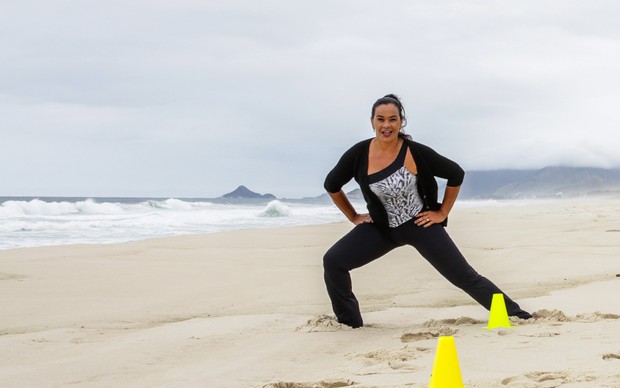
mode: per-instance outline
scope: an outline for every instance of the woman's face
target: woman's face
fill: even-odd
[[[375,131],[377,140],[384,141],[390,141],[398,138],[398,134],[402,126],[402,121],[400,117],[399,110],[394,104],[387,103],[377,106],[375,110],[374,116],[371,121],[373,128]]]

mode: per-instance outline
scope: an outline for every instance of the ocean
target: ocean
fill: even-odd
[[[314,199],[302,200],[234,200],[225,202],[217,199],[135,198],[100,198],[0,197],[0,249],[76,244],[101,244],[126,242],[158,237],[208,233],[240,229],[284,227],[327,223],[347,220],[331,202]],[[458,206],[494,206],[502,203],[495,201],[461,201]],[[359,212],[365,211],[365,204],[359,200],[352,199],[353,204]]]
[[[6,249],[54,245],[118,243],[158,237],[205,233],[252,228],[267,228],[328,223],[345,219],[335,206],[327,201],[311,200],[233,200],[226,202],[211,199],[141,198],[96,198],[0,197],[0,249]]]

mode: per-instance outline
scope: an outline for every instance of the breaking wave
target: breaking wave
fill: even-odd
[[[98,202],[93,199],[80,200],[75,202],[65,201],[55,201],[49,202],[38,199],[34,199],[27,201],[10,200],[3,202],[0,206],[0,218],[38,216],[89,215],[110,215],[137,214],[161,210],[169,210],[173,211],[180,210],[194,210],[208,207],[213,204],[209,202],[190,202],[171,198],[164,200],[147,200],[135,203],[109,202]]]
[[[283,204],[277,200],[272,200],[261,213],[260,215],[264,217],[286,217],[290,215],[291,211],[289,207]]]
[[[38,199],[34,199],[29,201],[7,201],[0,205],[0,217],[39,216],[54,216],[78,214],[121,214],[126,211],[118,204],[112,203],[98,203],[91,199],[75,202],[61,201],[63,202],[48,202]]]
[[[229,203],[221,203],[205,200],[111,198],[66,198],[18,199],[12,198],[0,203],[0,249],[66,244],[97,243],[113,243],[138,240],[154,237],[214,232],[239,229],[277,227],[326,223],[345,219],[336,207],[330,204],[272,201],[267,204],[253,201]]]

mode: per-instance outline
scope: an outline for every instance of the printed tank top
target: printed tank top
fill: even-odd
[[[416,183],[417,179],[416,175],[412,174],[404,165],[406,154],[408,148],[404,141],[402,147],[395,161],[384,169],[368,176],[371,191],[377,196],[383,205],[387,213],[389,227],[394,228],[414,218],[424,206],[418,192]]]

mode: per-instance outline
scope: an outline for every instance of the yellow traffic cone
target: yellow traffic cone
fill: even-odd
[[[440,336],[438,342],[432,374],[428,388],[464,388],[459,365],[454,338],[451,336]]]
[[[504,298],[503,294],[499,293],[493,295],[489,318],[487,329],[491,329],[499,327],[512,328],[508,316]]]

